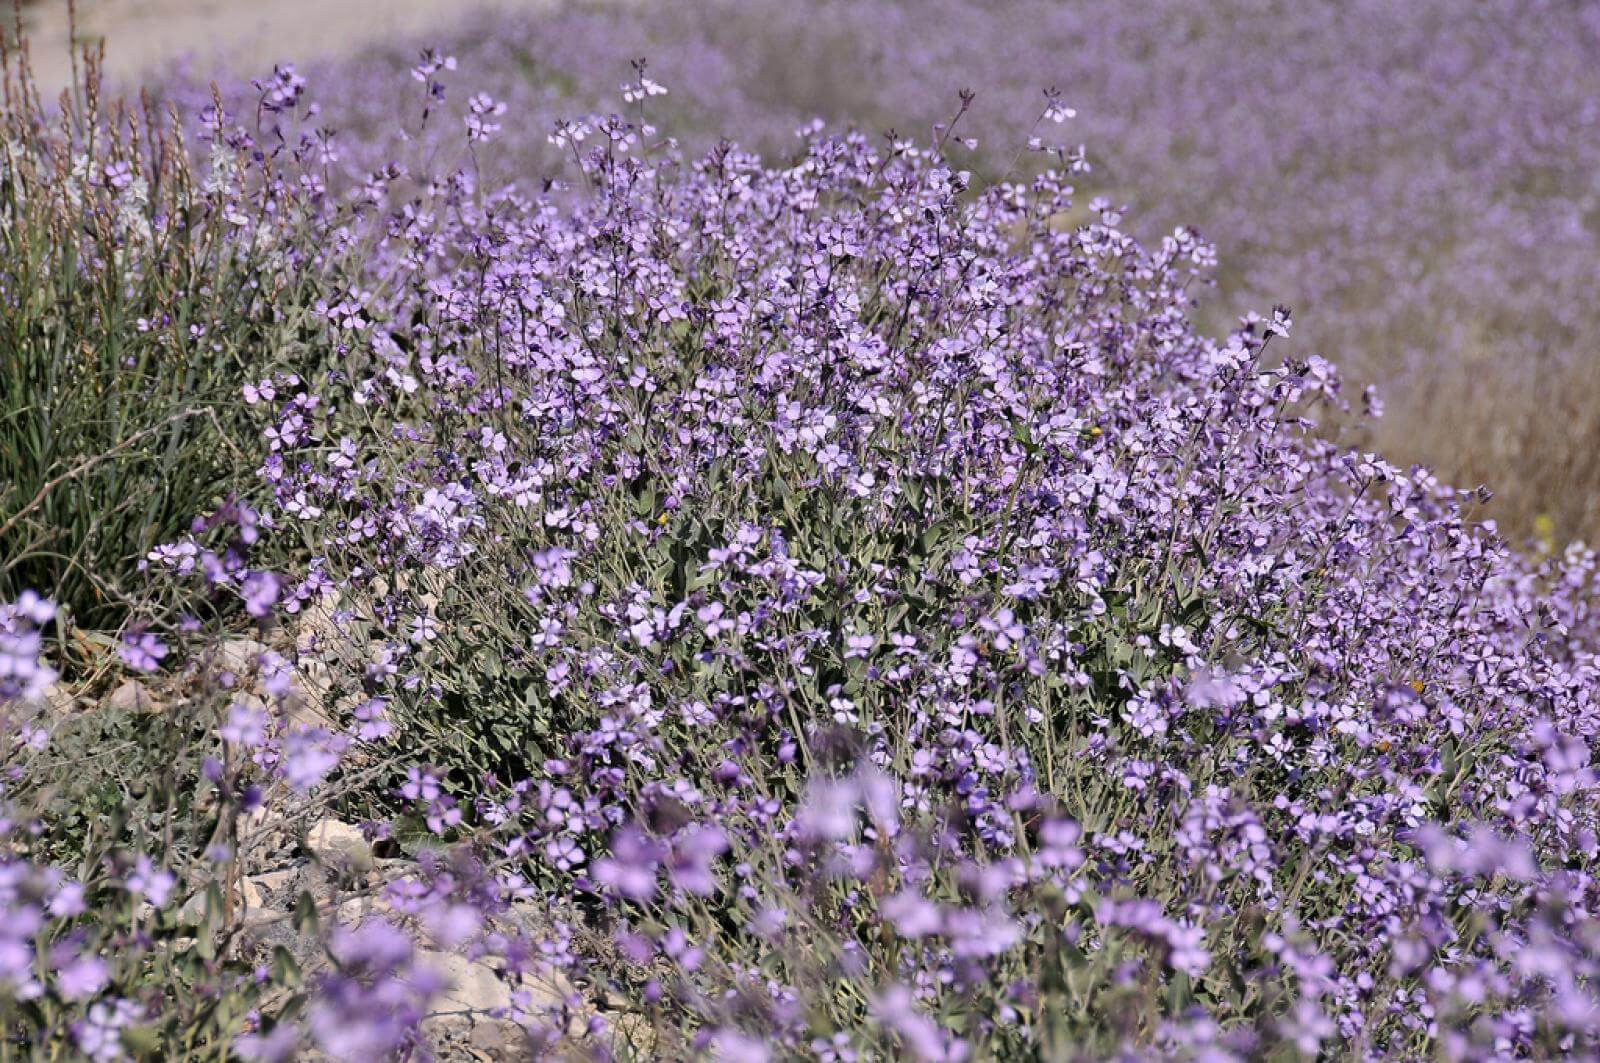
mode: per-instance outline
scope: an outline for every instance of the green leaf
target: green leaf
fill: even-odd
[[[298,933],[310,935],[317,932],[320,922],[315,899],[309,891],[302,891],[296,901],[293,917],[293,926]]]

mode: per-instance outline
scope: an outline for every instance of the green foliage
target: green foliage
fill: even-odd
[[[224,493],[230,476],[259,464],[261,436],[248,430],[241,389],[253,367],[292,344],[317,291],[311,277],[262,242],[234,235],[241,211],[264,208],[264,194],[253,209],[238,193],[201,185],[191,176],[177,125],[119,107],[103,116],[92,80],[83,105],[49,123],[35,106],[11,103],[0,118],[0,481],[0,598],[30,587],[53,597],[80,627],[107,628],[121,624],[133,599],[139,562],[154,546],[177,538]]]

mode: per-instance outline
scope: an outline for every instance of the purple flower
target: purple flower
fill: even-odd
[[[56,672],[41,662],[44,649],[43,637],[37,629],[50,622],[54,615],[54,606],[31,592],[24,592],[15,603],[0,606],[0,705],[12,700],[35,701],[40,700],[57,677]]]
[[[219,735],[225,740],[249,748],[257,748],[265,743],[269,716],[261,707],[237,701],[229,707],[227,720],[219,730]]]
[[[156,866],[148,856],[140,855],[137,859],[133,870],[127,874],[124,883],[127,890],[157,908],[164,907],[177,881],[170,872]]]
[[[874,998],[871,1009],[873,1017],[896,1035],[905,1052],[922,1063],[959,1063],[968,1057],[969,1049],[965,1042],[939,1027],[931,1018],[916,1009],[910,989],[895,983]]]
[[[546,841],[544,852],[547,860],[562,872],[570,872],[582,866],[586,860],[584,851],[573,838],[567,835],[558,835]]]
[[[299,1047],[300,1039],[299,1031],[289,1022],[279,1022],[270,1032],[243,1034],[234,1041],[234,1050],[241,1058],[254,1063],[284,1063],[294,1057]]]
[[[710,1043],[710,1058],[718,1063],[767,1063],[772,1057],[770,1047],[765,1040],[732,1028],[718,1029],[712,1036]]]
[[[503,102],[497,102],[485,93],[477,93],[468,100],[469,112],[465,120],[469,141],[475,142],[486,141],[502,127],[490,120],[506,113],[507,105]]]
[[[876,637],[870,634],[853,634],[846,637],[846,658],[864,658],[868,657],[876,644]]]
[[[914,893],[904,892],[887,898],[882,904],[882,912],[900,936],[910,939],[916,939],[940,932],[943,922],[939,906]]]
[[[357,722],[356,735],[362,742],[376,742],[390,735],[393,731],[393,724],[386,718],[387,702],[384,698],[371,698],[357,705],[351,712]]]
[[[78,954],[55,966],[55,986],[57,993],[67,1000],[82,1000],[98,994],[109,983],[109,968],[99,957],[87,954]]]
[[[72,1024],[72,1032],[75,1044],[85,1057],[98,1063],[112,1063],[125,1058],[121,1036],[123,1029],[141,1020],[144,1013],[136,1004],[125,1000],[96,1002],[86,1015]]]
[[[306,1026],[320,1049],[335,1059],[353,1061],[382,1058],[414,1041],[430,1000],[444,988],[443,980],[430,968],[418,962],[410,939],[398,928],[383,920],[371,919],[355,927],[335,930],[328,947],[339,968],[323,977],[306,1017]]]
[[[1084,1042],[1106,1055],[1225,1059],[1350,1042],[1460,1058],[1596,1054],[1596,891],[1585,870],[1600,860],[1595,553],[1507,547],[1476,514],[1480,502],[1397,453],[1352,453],[1343,441],[1369,434],[1315,347],[1393,358],[1397,412],[1433,393],[1425,362],[1485,351],[1562,376],[1600,322],[1580,290],[1597,245],[1583,174],[1596,172],[1594,17],[1583,5],[1487,0],[1469,21],[1438,0],[1382,5],[1332,50],[1326,4],[1192,20],[1178,3],[1019,4],[1003,18],[951,0],[831,5],[826,20],[753,0],[750,20],[566,9],[458,38],[486,68],[455,119],[440,122],[444,52],[421,57],[418,114],[403,141],[326,135],[287,67],[230,103],[252,122],[210,115],[208,177],[223,242],[327,273],[308,310],[339,356],[311,380],[278,373],[245,391],[264,429],[260,518],[237,507],[149,557],[160,577],[231,588],[259,618],[334,596],[351,603],[340,646],[312,646],[357,737],[451,758],[437,768],[402,762],[405,811],[442,835],[388,898],[440,941],[570,986],[605,979],[614,960],[643,968],[634,1005],[658,1012],[689,1055],[882,1052],[924,1059],[1038,1056],[1048,991],[1033,978],[1059,950],[1089,994],[1126,986],[1125,1014],[1085,1014]],[[303,1010],[306,1040],[348,1059],[420,1053],[431,977],[400,930],[340,929]],[[958,66],[993,86],[925,141],[790,127],[811,102],[741,90],[747,80],[790,85],[752,32],[793,58],[845,51],[868,97],[829,99],[842,121],[925,122],[937,84]],[[201,773],[256,804],[277,776],[301,793],[327,782],[353,739],[318,727],[274,737],[266,714],[233,707]],[[564,102],[612,87],[619,48],[667,43],[696,74],[667,98],[639,65],[620,107],[548,125],[500,120],[550,103],[510,40],[557,40]],[[4,879],[0,962],[22,988],[53,909],[43,876]],[[0,692],[42,692],[44,633],[31,605],[0,620]],[[572,1008],[517,986],[508,1012],[553,1055],[578,1038]],[[1266,989],[1242,1001],[1204,992],[1182,1010],[1149,989],[1242,964]],[[1214,311],[1286,283],[1311,292],[1318,315],[1294,323],[1283,307],[1213,330]],[[248,567],[246,545],[276,522],[312,555],[280,584]],[[226,343],[227,321],[173,321],[145,308],[135,339]],[[1062,54],[1080,62],[1081,117],[1030,79]],[[337,94],[340,126],[373,128],[365,64]],[[256,695],[288,698],[291,670],[264,666]],[[673,138],[739,133],[700,157]],[[598,1046],[619,1032],[598,1014],[581,1038]],[[42,724],[17,726],[20,771]],[[1231,248],[1225,271],[1190,220]],[[506,780],[466,752],[488,740]],[[527,173],[551,174],[549,187],[505,187]]]
[[[821,840],[838,840],[846,837],[855,829],[858,803],[858,788],[853,780],[822,779],[811,782],[796,818],[796,826],[803,835]]]
[[[1052,818],[1044,821],[1040,826],[1038,860],[1045,867],[1073,870],[1083,863],[1084,857],[1077,844],[1081,836],[1081,829],[1077,823],[1069,819]]]
[[[281,584],[277,576],[268,572],[251,572],[241,583],[241,594],[244,600],[247,613],[251,616],[259,619],[269,616],[279,597]]]
[[[59,884],[50,898],[48,906],[51,915],[59,919],[67,919],[83,913],[86,909],[84,895],[84,889],[81,883],[68,881]]]
[[[657,872],[661,856],[660,844],[634,828],[628,827],[617,832],[612,838],[610,855],[596,860],[592,864],[594,879],[628,900],[643,902],[649,900],[655,893]]]
[[[103,168],[103,176],[106,184],[114,189],[120,190],[130,186],[135,178],[131,164],[124,160],[120,160],[109,164]]]
[[[702,897],[712,895],[718,887],[713,866],[716,859],[728,851],[729,845],[726,835],[721,829],[711,826],[693,825],[675,837],[672,842],[668,876],[673,885],[689,893]]]
[[[283,745],[283,775],[291,789],[304,794],[322,783],[340,762],[339,742],[323,728],[302,728],[291,732],[285,737]]]
[[[1166,934],[1169,947],[1168,962],[1173,970],[1197,977],[1209,967],[1211,959],[1210,953],[1204,946],[1206,936],[1204,928],[1186,923],[1174,923]]]
[[[125,634],[119,651],[122,659],[129,667],[137,671],[149,673],[159,669],[161,660],[167,656],[169,650],[156,636],[148,632],[136,631]]]
[[[482,915],[474,906],[463,903],[441,903],[425,907],[421,914],[422,923],[434,940],[443,948],[456,948],[474,936],[482,926]]]

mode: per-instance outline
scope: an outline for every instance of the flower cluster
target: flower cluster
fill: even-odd
[[[417,70],[460,61],[465,99],[484,88],[510,109],[498,165],[481,172],[534,184],[551,171],[543,114],[608,101],[629,61],[643,54],[673,94],[658,98],[649,79],[627,85],[628,102],[702,148],[723,137],[784,153],[790,131],[817,116],[902,132],[941,128],[957,89],[969,85],[978,96],[961,134],[946,141],[980,174],[1006,176],[1030,134],[1039,88],[1053,84],[1070,91],[1073,138],[1095,146],[1096,168],[1067,224],[1125,210],[1147,238],[1178,225],[1198,226],[1222,251],[1217,295],[1203,305],[1208,324],[1281,301],[1310,311],[1303,338],[1391,397],[1392,415],[1367,429],[1389,449],[1473,483],[1490,477],[1524,532],[1533,513],[1550,512],[1564,533],[1593,534],[1590,442],[1571,423],[1592,420],[1593,381],[1582,373],[1600,330],[1585,284],[1600,257],[1600,227],[1596,226],[1600,20],[1592,6],[1553,0],[1368,0],[1339,6],[1232,0],[1198,11],[1185,0],[1011,0],[998,7],[955,0],[829,0],[797,7],[782,0],[717,0],[689,5],[554,5],[549,11],[468,19]],[[391,83],[416,57],[400,49],[318,71],[335,129],[386,129],[393,119]],[[391,162],[382,136],[349,145],[364,176]],[[461,127],[435,123],[427,132],[455,139]]]
[[[687,159],[617,114],[563,124],[575,179],[536,198],[436,178],[428,201],[397,204],[367,257],[368,325],[337,373],[271,380],[279,421],[262,471],[279,532],[312,552],[306,577],[283,592],[350,615],[347,675],[388,699],[400,746],[424,745],[435,762],[399,788],[432,832],[448,838],[477,821],[556,916],[557,966],[651,1013],[667,1054],[905,1054],[924,1059],[1089,1049],[1249,1057],[1279,1046],[1311,1055],[1339,1040],[1376,1055],[1572,1050],[1595,1043],[1593,882],[1581,869],[1596,847],[1592,639],[1585,596],[1590,554],[1527,563],[1463,517],[1474,497],[1317,437],[1318,411],[1343,411],[1338,377],[1324,360],[1279,355],[1292,329],[1285,309],[1211,340],[1193,326],[1190,290],[1209,273],[1213,252],[1186,228],[1143,246],[1108,207],[1070,227],[1081,154],[1045,138],[1066,110],[1050,95],[1038,131],[1039,176],[978,188],[940,149],[808,129],[786,166],[726,146]],[[1461,856],[1488,838],[1515,838],[1503,862]]]
[[[30,702],[40,700],[57,676],[53,669],[43,662],[43,639],[40,631],[55,618],[55,605],[32,592],[26,592],[17,602],[0,605],[0,705],[14,701]]]

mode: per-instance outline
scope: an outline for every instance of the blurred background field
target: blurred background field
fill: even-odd
[[[1358,412],[1360,386],[1375,384],[1387,411],[1378,421],[1351,418],[1349,440],[1403,463],[1422,462],[1458,486],[1489,485],[1497,496],[1486,512],[1515,540],[1593,538],[1600,532],[1600,300],[1600,5],[1564,0],[1361,0],[1339,4],[1254,0],[1080,0],[1073,2],[646,0],[617,4],[498,0],[459,4],[427,0],[102,0],[82,6],[83,39],[109,41],[109,74],[125,84],[159,78],[174,92],[203,92],[215,69],[268,71],[274,59],[298,61],[331,128],[353,131],[390,124],[404,106],[392,89],[424,43],[457,57],[462,93],[491,85],[510,106],[498,164],[533,186],[549,165],[546,137],[553,119],[614,98],[633,58],[648,57],[653,77],[672,90],[652,111],[663,131],[693,144],[727,133],[772,154],[786,151],[794,129],[811,118],[918,135],[955,112],[959,88],[978,92],[960,131],[978,140],[969,165],[982,177],[1004,176],[1037,117],[1044,86],[1061,88],[1094,168],[1086,192],[1130,207],[1129,224],[1148,239],[1175,225],[1191,225],[1218,245],[1217,287],[1198,294],[1207,326],[1220,331],[1242,313],[1288,303],[1296,313],[1295,353],[1326,355],[1343,369]],[[43,83],[67,83],[65,2],[39,0],[27,8]],[[346,143],[359,162],[361,137]]]

